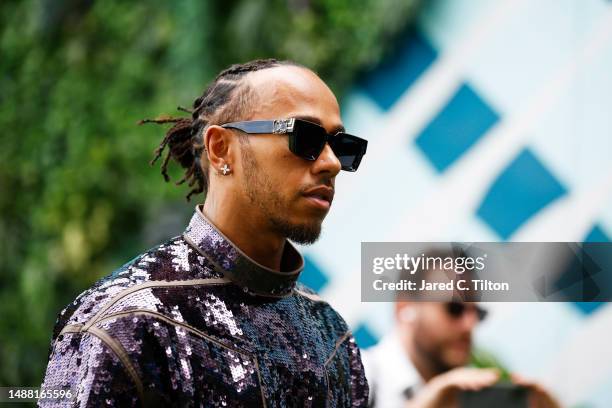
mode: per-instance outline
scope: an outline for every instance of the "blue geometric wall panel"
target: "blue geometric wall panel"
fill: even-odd
[[[573,306],[578,309],[581,313],[585,315],[589,315],[593,313],[606,304],[605,302],[572,302]]]
[[[601,226],[595,225],[587,235],[583,242],[609,242],[611,241]],[[605,302],[574,302],[573,305],[575,307],[581,312],[586,315],[594,313],[598,309],[606,304]]]
[[[433,165],[437,171],[442,172],[462,155],[483,136],[499,119],[498,114],[467,84],[463,84],[447,104],[422,132],[416,139],[416,144]]]
[[[595,225],[587,235],[587,236],[584,240],[584,242],[609,242],[611,241],[610,237],[608,237],[605,231],[599,225]]]
[[[406,40],[401,42],[402,46],[396,53],[391,54],[390,58],[386,59],[374,72],[368,74],[359,82],[359,86],[384,110],[388,110],[399,98],[431,64],[436,58],[436,51],[420,33],[411,31]]]
[[[566,194],[566,190],[560,183],[544,166],[530,150],[524,149],[502,173],[493,184],[477,211],[477,215],[495,231],[504,241],[511,235],[527,220],[551,202]]]
[[[378,342],[378,338],[374,335],[367,325],[362,323],[358,325],[356,330],[353,331],[353,335],[358,346],[363,349],[370,347],[374,345]]]
[[[325,274],[321,270],[312,260],[309,256],[304,256],[305,265],[303,270],[299,277],[299,281],[310,288],[317,292],[318,292],[327,284],[329,280]]]

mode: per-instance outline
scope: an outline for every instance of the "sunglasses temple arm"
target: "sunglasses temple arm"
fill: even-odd
[[[268,120],[262,120],[258,121],[232,122],[224,125],[221,127],[227,128],[231,128],[238,129],[244,132],[251,134],[264,134],[273,133],[274,129],[274,121]]]

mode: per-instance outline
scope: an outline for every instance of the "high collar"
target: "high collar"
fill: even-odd
[[[257,263],[243,252],[215,227],[211,221],[206,218],[202,211],[201,205],[197,205],[190,222],[182,236],[222,271],[224,276],[248,292],[259,295],[277,297],[282,297],[291,293],[304,266],[303,257],[289,241],[285,243],[281,264],[290,266],[287,271],[277,271]]]

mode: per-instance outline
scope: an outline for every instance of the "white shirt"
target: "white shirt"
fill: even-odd
[[[396,330],[388,334],[376,345],[363,351],[362,358],[366,377],[369,383],[370,393],[369,406],[377,408],[404,408],[408,395],[416,393],[425,383],[415,368],[401,343]]]

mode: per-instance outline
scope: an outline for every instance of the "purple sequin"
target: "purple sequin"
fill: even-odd
[[[368,389],[358,348],[344,321],[332,308],[309,289],[296,282],[303,267],[303,259],[290,243],[286,244],[285,263],[291,267],[284,273],[272,271],[252,261],[219,232],[197,209],[184,234],[146,252],[95,284],[79,296],[58,315],[43,387],[73,389],[77,396],[71,400],[44,400],[38,405],[48,407],[131,406],[280,407],[309,406],[343,407],[367,405]]]

